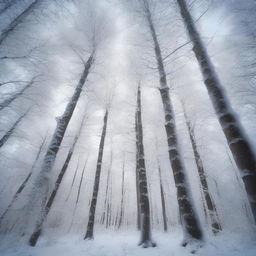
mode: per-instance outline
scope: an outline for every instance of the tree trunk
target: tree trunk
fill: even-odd
[[[65,202],[68,201],[69,197],[70,197],[71,193],[72,190],[76,179],[77,173],[79,166],[79,160],[81,159],[78,159],[77,165],[75,171],[72,181],[72,183],[67,196],[65,200]]]
[[[89,157],[89,155],[88,155],[83,168],[81,176],[80,181],[78,188],[76,200],[75,205],[73,211],[71,223],[69,227],[68,231],[70,231],[73,225],[74,220],[76,213],[76,211],[78,204],[80,196],[80,194],[81,190],[84,177],[84,174],[86,167]]]
[[[24,113],[26,114],[24,114],[18,118],[14,124],[12,126],[5,134],[0,140],[0,148],[4,146],[4,145],[12,135],[15,130],[24,117],[27,115],[31,108]]]
[[[98,157],[96,170],[92,198],[89,214],[89,220],[87,226],[87,231],[85,236],[84,239],[88,239],[89,240],[93,239],[94,223],[95,219],[95,215],[97,200],[99,187],[100,179],[102,164],[103,154],[104,150],[104,146],[106,134],[108,117],[108,110],[106,110],[104,117],[104,123],[100,141]]]
[[[189,134],[190,139],[192,146],[193,152],[195,159],[200,180],[201,186],[201,187],[205,201],[202,203],[206,204],[206,208],[208,209],[208,213],[211,221],[212,230],[214,234],[216,234],[222,230],[220,222],[218,216],[216,207],[214,201],[211,196],[209,190],[204,168],[201,157],[199,153],[193,128],[189,119],[188,118],[185,108],[184,104],[182,104],[183,106],[183,110],[185,119]]]
[[[111,176],[110,183],[109,196],[108,200],[107,213],[106,228],[107,228],[112,225],[112,174]]]
[[[229,100],[220,82],[213,65],[210,59],[207,51],[196,28],[192,17],[184,0],[177,0],[183,20],[188,32],[188,34],[193,44],[193,50],[198,61],[204,80],[207,89],[214,108],[223,131],[226,137],[227,141],[236,163],[240,171],[251,206],[255,222],[256,220],[256,164],[255,153],[251,145],[244,132],[242,125],[231,107]]]
[[[179,210],[185,237],[184,238],[183,246],[186,246],[191,239],[195,239],[202,240],[203,236],[197,215],[194,208],[188,183],[186,176],[185,170],[178,147],[178,137],[177,137],[175,121],[172,105],[169,93],[169,88],[167,84],[166,75],[164,67],[162,55],[157,36],[148,4],[147,0],[144,0],[145,13],[153,41],[160,79],[160,87],[159,89],[163,105],[165,117],[165,126],[167,137],[167,141],[169,149],[169,157],[173,172],[174,176],[174,179],[177,191],[177,195]]]
[[[158,169],[159,173],[160,185],[161,201],[162,205],[162,213],[163,217],[164,231],[167,232],[168,230],[167,219],[166,208],[165,199],[164,192],[163,188],[162,179],[161,169],[159,161],[158,162]]]
[[[138,86],[137,98],[136,119],[136,133],[137,167],[138,177],[139,191],[140,213],[141,232],[141,236],[139,244],[144,248],[150,247],[154,247],[157,245],[152,241],[151,232],[150,213],[150,209],[148,193],[146,170],[144,154],[143,135],[141,105],[141,93],[140,86]]]
[[[38,152],[30,170],[27,176],[14,195],[11,201],[4,212],[2,214],[0,217],[0,226],[1,228],[1,224],[7,213],[12,207],[13,205],[16,201],[26,186],[31,176],[36,164],[37,164],[39,158],[41,154],[41,153],[46,141],[46,137],[45,137],[42,143],[39,148]]]
[[[122,183],[121,187],[122,185],[121,196],[120,212],[119,224],[118,222],[118,228],[120,228],[123,222],[124,208],[124,186],[125,170],[125,159],[123,161],[122,176]],[[123,157],[125,158],[125,156]]]
[[[136,148],[136,188],[137,204],[137,229],[140,230],[141,230],[141,217],[140,219],[141,213],[140,204],[139,187],[139,181],[138,172],[139,174],[138,169],[139,169],[138,162],[138,151]],[[135,119],[135,131],[139,130],[138,129],[137,124],[137,112],[136,110]],[[138,134],[136,131],[136,144],[138,140]],[[137,143],[136,146],[137,148]]]
[[[112,167],[113,160],[112,155],[112,145],[111,147],[110,164],[109,168],[108,169],[107,178],[105,194],[104,207],[104,211],[102,217],[101,223],[104,224],[108,217],[107,211],[109,196],[109,187],[110,175]]]
[[[35,230],[37,230],[41,225],[42,219],[44,219],[44,209],[48,207],[46,207],[50,184],[50,173],[52,169],[58,152],[62,141],[64,137],[66,130],[74,111],[78,101],[87,77],[93,62],[94,53],[92,53],[85,64],[83,73],[72,97],[67,105],[63,115],[57,119],[57,126],[53,135],[47,151],[44,158],[42,167],[36,180],[31,195],[30,199],[28,203],[35,211],[34,215],[36,219]],[[32,246],[33,241],[30,242]],[[61,179],[63,177],[58,177]],[[40,212],[35,212],[38,210]],[[32,213],[30,209],[31,215]]]
[[[11,33],[15,30],[18,25],[24,21],[24,20],[34,8],[36,5],[40,0],[36,0],[33,2],[20,14],[8,25],[6,29],[4,29],[0,36],[0,45],[4,42],[9,35]]]
[[[63,166],[55,183],[54,189],[53,190],[50,196],[44,209],[43,210],[44,214],[43,214],[41,219],[38,222],[34,230],[34,231],[30,237],[29,241],[29,245],[34,246],[35,246],[42,232],[43,225],[45,221],[53,203],[58,191],[60,185],[65,174],[69,164],[74,152],[75,147],[80,136],[82,129],[84,126],[86,119],[87,115],[84,115],[83,119],[80,126],[78,133],[75,137],[69,151]]]

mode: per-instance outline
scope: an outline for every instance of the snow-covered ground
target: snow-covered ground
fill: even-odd
[[[95,234],[95,239],[92,241],[84,241],[81,236],[67,236],[60,239],[49,237],[42,238],[36,247],[32,248],[22,243],[11,241],[7,242],[2,240],[0,251],[0,256],[145,256],[181,256],[190,255],[191,248],[184,248],[179,245],[182,237],[181,233],[177,232],[171,232],[167,234],[159,233],[154,233],[154,238],[157,243],[157,247],[144,249],[137,246],[139,234],[140,233],[127,231],[120,232],[106,232]],[[207,256],[256,256],[256,239],[245,237],[240,234],[233,234],[223,233],[215,238],[208,239],[204,244],[196,253],[196,255]]]

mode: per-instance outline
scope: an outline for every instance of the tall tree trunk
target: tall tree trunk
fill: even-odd
[[[200,180],[202,190],[205,201],[204,204],[206,203],[206,207],[208,210],[208,212],[210,219],[213,233],[216,234],[220,231],[222,230],[220,222],[218,216],[216,207],[214,201],[211,196],[209,191],[207,179],[206,177],[204,168],[201,157],[199,153],[193,128],[189,119],[186,112],[184,104],[182,103],[183,107],[183,111],[185,119],[189,134],[190,139],[192,146],[193,152],[195,159]]]
[[[107,178],[105,194],[104,207],[104,211],[102,216],[101,223],[104,224],[108,217],[107,213],[107,209],[109,197],[109,188],[110,174],[112,169],[113,157],[112,152],[113,154],[112,149],[112,144],[111,146],[111,150],[110,161],[110,165],[108,169]]]
[[[0,111],[7,107],[15,100],[20,96],[24,94],[23,93],[33,85],[34,81],[33,79],[19,92],[14,94],[9,98],[5,100],[1,103],[0,104]]]
[[[75,219],[76,211],[78,204],[80,196],[82,186],[84,177],[84,175],[86,168],[89,157],[89,153],[88,155],[84,165],[81,176],[80,181],[78,188],[77,195],[74,208],[73,211],[71,223],[69,227],[68,231],[70,231],[73,225],[74,219]]]
[[[0,140],[0,148],[4,146],[4,145],[12,135],[15,130],[24,117],[27,115],[31,108],[25,112],[22,116],[20,116],[12,126],[4,135]]]
[[[138,87],[137,97],[136,120],[136,142],[137,168],[138,176],[139,192],[140,212],[141,232],[141,236],[139,244],[144,248],[150,247],[154,247],[157,245],[152,241],[151,232],[150,213],[150,209],[148,193],[146,170],[144,154],[143,135],[142,121],[141,104],[141,95],[140,84]]]
[[[179,210],[185,237],[184,238],[183,246],[186,246],[191,239],[191,238],[201,240],[203,237],[202,231],[194,207],[190,192],[185,170],[178,147],[178,139],[176,131],[175,119],[174,115],[171,101],[169,93],[169,88],[167,84],[166,73],[164,67],[162,55],[156,32],[153,22],[148,1],[144,0],[145,13],[148,24],[153,41],[156,59],[158,65],[158,69],[160,78],[160,87],[159,89],[163,105],[164,112],[165,116],[165,126],[167,137],[167,141],[169,149],[169,157],[173,172],[174,176],[174,179],[177,191],[177,195]]]
[[[65,202],[68,201],[69,197],[70,197],[71,193],[72,190],[76,179],[78,168],[79,170],[79,160],[81,159],[78,159],[77,165],[75,171],[72,181],[72,183],[67,196],[65,200]]]
[[[107,212],[106,227],[107,228],[112,225],[112,175],[111,175],[109,192],[108,201],[107,208]]]
[[[72,97],[67,105],[63,115],[57,119],[57,126],[53,135],[50,143],[44,158],[42,166],[38,176],[35,181],[34,187],[31,194],[30,199],[28,203],[32,209],[30,211],[32,215],[32,210],[33,208],[33,214],[36,221],[35,226],[35,230],[41,226],[42,219],[44,219],[44,209],[46,208],[47,200],[49,194],[50,180],[50,174],[52,169],[58,152],[62,141],[64,137],[67,127],[70,121],[78,101],[87,77],[89,74],[93,61],[94,53],[92,53],[85,64],[83,73]],[[32,241],[29,243],[32,245]]]
[[[167,218],[166,210],[165,197],[163,188],[162,177],[161,169],[160,164],[158,159],[158,167],[160,183],[160,189],[161,197],[162,209],[163,223],[164,227],[164,231],[166,232],[168,231]]]
[[[27,176],[23,182],[19,187],[13,197],[11,201],[4,212],[2,214],[0,217],[0,227],[1,229],[1,224],[7,213],[12,207],[13,205],[16,201],[26,186],[31,176],[36,164],[37,164],[39,158],[41,154],[41,153],[46,141],[46,137],[45,137],[42,143],[39,148],[38,152],[30,170]]]
[[[136,149],[136,180],[136,190],[137,206],[137,229],[140,230],[141,230],[141,217],[140,219],[141,214],[140,203],[139,188],[139,184],[138,169],[139,169],[138,162],[138,150]],[[136,110],[135,117],[135,131],[139,130],[138,129],[137,124],[137,112]],[[136,134],[136,146],[137,148],[138,135],[137,131]]]
[[[99,148],[99,150],[97,164],[95,176],[93,191],[91,204],[89,214],[89,218],[87,226],[87,231],[85,235],[84,239],[89,239],[89,240],[93,239],[93,235],[95,218],[96,205],[97,203],[98,194],[100,179],[102,164],[103,154],[104,150],[104,146],[107,128],[108,114],[108,110],[106,110],[104,117],[104,122],[101,137]]]
[[[124,157],[123,163],[122,174],[122,180],[121,189],[122,187],[121,192],[121,197],[120,212],[120,216],[118,226],[118,228],[120,228],[123,222],[124,208],[124,182],[125,178],[124,180],[125,176],[125,155]]]
[[[20,14],[4,29],[0,36],[0,46],[3,43],[10,34],[11,33],[16,29],[18,25],[24,21],[24,20],[35,7],[36,5],[40,0],[35,0]]]
[[[239,120],[231,107],[229,100],[215,70],[215,69],[209,57],[207,50],[204,46],[203,42],[196,28],[192,17],[184,0],[177,0],[183,20],[188,32],[188,34],[193,44],[193,50],[198,61],[204,80],[207,89],[214,108],[223,131],[226,137],[227,141],[236,163],[240,171],[251,206],[255,222],[256,220],[256,162],[255,153],[247,137]]]
[[[53,203],[58,191],[60,185],[65,174],[69,164],[74,152],[75,147],[80,136],[82,129],[84,126],[87,117],[86,114],[85,114],[81,123],[78,133],[75,137],[68,153],[65,161],[57,179],[53,190],[43,210],[43,214],[41,218],[38,222],[33,232],[30,237],[29,241],[29,245],[34,246],[35,246],[42,232],[43,225],[45,221]]]

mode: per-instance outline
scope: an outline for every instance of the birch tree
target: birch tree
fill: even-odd
[[[124,214],[124,199],[125,189],[124,185],[125,177],[125,154],[124,156],[122,170],[122,177],[121,190],[121,194],[120,211],[120,215],[119,219],[118,228],[120,228],[123,222]]]
[[[204,83],[207,89],[220,124],[225,135],[230,149],[232,153],[237,166],[239,168],[248,196],[255,222],[256,220],[256,162],[255,153],[245,133],[241,123],[231,106],[228,98],[213,65],[206,48],[196,27],[185,0],[177,0],[181,15],[188,33],[188,35],[193,45],[193,50],[198,62],[203,77]]]
[[[183,111],[191,143],[195,160],[197,168],[204,200],[203,202],[210,218],[212,229],[212,233],[216,234],[222,230],[215,203],[210,193],[208,185],[207,178],[205,173],[205,169],[203,165],[202,159],[199,152],[198,147],[196,140],[195,134],[194,133],[194,129],[187,115],[184,103],[182,103],[183,107]]]
[[[137,95],[136,120],[135,130],[136,136],[136,149],[137,161],[136,166],[137,166],[136,170],[138,173],[139,200],[140,206],[140,212],[141,234],[139,245],[144,248],[151,247],[155,247],[156,245],[152,240],[151,234],[150,211],[150,205],[149,201],[148,188],[146,171],[144,151],[143,138],[142,116],[141,103],[141,90],[139,84],[138,88]]]
[[[57,119],[57,123],[56,128],[49,145],[44,157],[43,163],[37,178],[36,178],[34,186],[32,189],[32,192],[29,204],[34,210],[38,212],[35,217],[36,219],[35,223],[35,227],[39,226],[44,214],[44,210],[46,205],[51,183],[50,176],[57,154],[60,148],[61,143],[63,139],[67,128],[77,104],[79,99],[86,80],[90,72],[91,68],[93,64],[95,53],[95,49],[94,49],[84,64],[84,69],[81,76],[79,81],[71,98],[68,103],[62,116]]]
[[[202,240],[203,236],[202,232],[196,212],[194,208],[193,202],[190,191],[189,186],[186,175],[186,172],[179,149],[174,114],[171,99],[169,93],[169,88],[167,83],[166,74],[164,66],[162,54],[156,30],[154,25],[153,16],[151,9],[150,2],[147,0],[141,0],[142,11],[147,23],[153,42],[154,49],[159,75],[160,82],[160,86],[159,90],[162,101],[165,119],[165,127],[167,138],[168,149],[169,157],[171,165],[173,172],[175,184],[177,191],[177,196],[181,221],[183,227],[184,235],[184,240],[182,244],[184,247],[193,240]]]
[[[30,246],[35,246],[42,232],[43,225],[49,212],[51,208],[60,186],[63,178],[69,165],[70,161],[72,157],[78,140],[81,134],[82,129],[84,128],[85,122],[87,118],[87,114],[85,114],[82,121],[78,132],[74,139],[62,168],[55,183],[54,189],[53,190],[43,210],[43,214],[41,215],[41,219],[38,221],[36,226],[33,232],[30,237],[29,242]]]
[[[159,160],[157,158],[158,166],[158,170],[160,185],[160,191],[161,199],[162,211],[163,221],[164,231],[166,232],[168,231],[167,218],[166,207],[164,191],[163,186],[163,182],[162,173]]]
[[[108,214],[107,210],[110,198],[109,199],[110,192],[110,188],[109,190],[110,184],[110,179],[112,167],[113,161],[113,153],[112,144],[111,142],[110,162],[109,167],[107,173],[107,178],[105,194],[104,205],[104,211],[101,219],[101,223],[104,224],[105,222],[106,226],[107,227],[108,227],[107,222],[108,224]]]
[[[105,140],[107,129],[108,117],[108,113],[109,115],[108,109],[106,109],[103,121],[103,127],[101,135],[101,140],[100,140],[98,156],[96,169],[94,183],[92,198],[89,213],[89,219],[88,221],[86,235],[85,233],[84,239],[90,240],[94,238],[94,233],[95,215],[96,207],[97,203],[99,186],[101,173],[102,165],[102,161],[103,157]]]

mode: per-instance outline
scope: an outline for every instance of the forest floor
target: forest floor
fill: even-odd
[[[154,233],[154,238],[157,243],[157,247],[145,249],[137,246],[139,233],[135,232],[126,232],[107,232],[95,234],[95,239],[91,241],[85,241],[79,236],[68,236],[58,239],[52,237],[43,237],[37,245],[36,247],[32,248],[22,243],[6,243],[8,242],[1,243],[0,250],[0,255],[3,256],[83,256],[177,256],[194,255],[190,253],[192,247],[184,248],[179,245],[182,238],[181,233],[177,232],[169,233],[165,234],[161,233]],[[223,234],[223,233],[217,237],[213,237],[209,239],[204,243],[203,247],[197,250],[196,255],[205,256],[256,256],[256,243],[255,239],[246,237],[239,234]]]

